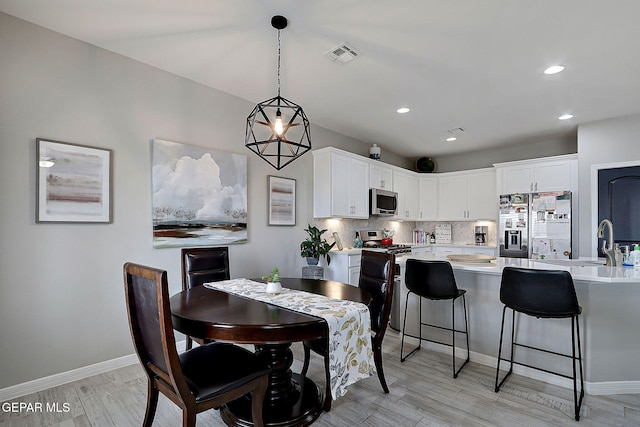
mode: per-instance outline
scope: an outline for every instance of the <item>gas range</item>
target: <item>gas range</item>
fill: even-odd
[[[411,252],[411,246],[399,244],[383,245],[380,243],[373,244],[363,244],[363,249],[372,249],[392,254],[396,254],[407,253]]]
[[[400,244],[394,244],[382,245],[382,239],[386,237],[384,231],[380,230],[363,230],[359,232],[363,242],[363,249],[371,249],[392,254],[398,254],[411,252],[411,246]]]

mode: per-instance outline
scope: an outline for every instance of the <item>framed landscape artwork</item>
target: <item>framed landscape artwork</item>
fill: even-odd
[[[295,179],[284,178],[273,176],[268,176],[268,225],[275,225],[294,226],[296,223],[296,183]]]
[[[111,183],[112,157],[112,150],[38,138],[36,142],[37,167],[36,198],[36,222],[41,223],[51,222],[72,223],[112,223]]]
[[[247,156],[157,139],[152,142],[152,193],[153,247],[158,248],[172,247],[225,245],[247,242]]]

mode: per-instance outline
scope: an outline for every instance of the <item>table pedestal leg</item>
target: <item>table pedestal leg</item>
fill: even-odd
[[[292,373],[291,368],[293,360],[293,354],[291,350],[291,343],[285,344],[274,344],[256,345],[256,354],[265,360],[271,368],[272,372],[269,377],[269,384],[265,398],[263,409],[263,416],[265,425],[283,427],[309,425],[321,414],[323,401],[322,396],[316,384],[311,380],[301,375]],[[225,422],[240,426],[252,426],[251,415],[250,398],[244,397],[227,404],[221,408],[221,415]]]

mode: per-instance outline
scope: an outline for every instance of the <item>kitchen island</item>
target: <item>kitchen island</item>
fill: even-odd
[[[592,259],[539,261],[511,258],[500,258],[486,263],[451,262],[459,289],[467,289],[467,303],[469,318],[471,361],[496,367],[500,326],[503,305],[499,299],[500,282],[503,268],[508,266],[569,271],[573,278],[579,302],[583,310],[580,320],[580,327],[584,361],[585,391],[590,394],[640,393],[640,371],[637,362],[640,351],[640,270],[628,267],[607,267]],[[566,319],[550,319],[538,320],[522,315],[516,317],[519,341],[546,348],[570,355],[571,343],[570,321]],[[567,360],[518,348],[516,360],[569,374],[571,365]],[[450,324],[450,304],[427,301],[422,304],[424,322]],[[513,372],[569,388],[573,387],[570,380],[516,365]],[[413,336],[418,335],[418,298],[413,294],[409,299],[406,333]],[[396,294],[399,298],[392,316],[401,316],[393,323],[401,329],[407,291],[404,282],[403,273]],[[407,259],[448,259],[430,254],[400,256],[396,260],[404,273]],[[450,334],[430,328],[423,328],[423,335],[450,343]],[[450,353],[450,347],[424,342],[422,347]],[[462,325],[462,310],[456,310],[456,325]],[[408,338],[409,347],[418,343],[416,339]]]

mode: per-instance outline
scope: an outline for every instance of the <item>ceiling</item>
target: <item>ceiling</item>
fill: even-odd
[[[276,95],[277,31],[269,24],[272,15],[286,15],[290,25],[282,31],[282,96],[302,105],[311,122],[368,143],[377,143],[403,156],[434,156],[503,146],[537,138],[560,138],[575,134],[577,124],[640,112],[640,24],[640,1],[634,0],[481,0],[350,0],[303,1],[299,0],[0,0],[0,11],[256,103]],[[348,65],[334,62],[323,54],[345,41],[362,54]],[[566,66],[564,73],[544,75],[543,70],[554,63]],[[444,142],[454,128],[462,128],[455,142]],[[572,113],[575,118],[560,122],[559,115]],[[411,112],[401,115],[395,109],[406,105]],[[244,123],[240,123],[238,133],[244,134]]]

